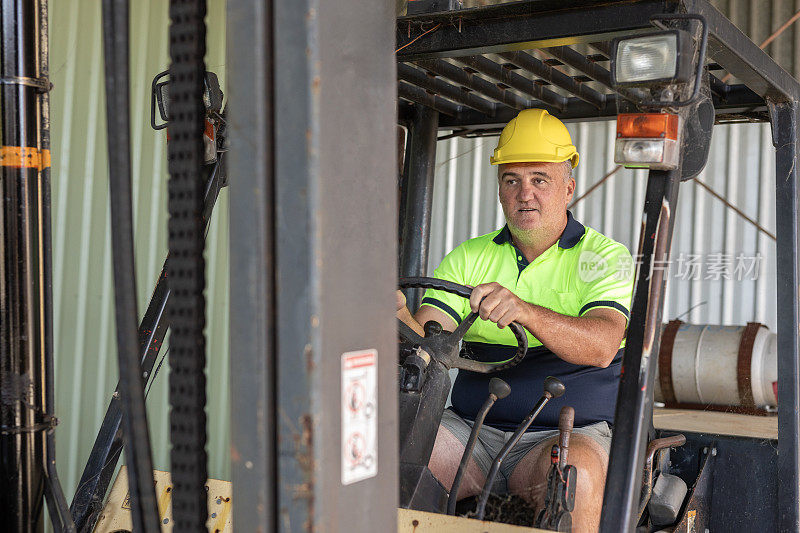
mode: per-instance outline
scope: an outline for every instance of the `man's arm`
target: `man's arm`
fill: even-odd
[[[441,324],[444,330],[449,331],[453,331],[457,326],[454,320],[447,313],[428,305],[421,306],[413,317],[406,305],[406,299],[402,291],[397,290],[397,318],[405,323],[421,336],[424,336],[424,330],[422,326],[428,321],[433,320]]]
[[[478,312],[481,318],[497,323],[500,328],[504,328],[513,321],[520,323],[535,337],[560,358],[574,364],[607,367],[615,357],[625,333],[627,319],[620,313],[611,309],[600,308],[591,310],[581,317],[566,316],[537,305],[525,302],[497,282],[476,286],[470,299],[470,305],[473,312]]]

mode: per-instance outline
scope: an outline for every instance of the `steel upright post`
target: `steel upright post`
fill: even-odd
[[[439,112],[416,104],[414,116],[410,124],[406,166],[407,171],[403,179],[401,225],[400,262],[400,277],[424,276],[427,268],[432,210],[436,146]],[[408,307],[413,313],[419,305],[421,289],[408,289],[407,293]]]
[[[277,531],[276,491],[275,320],[274,182],[273,139],[273,21],[274,1],[229,0],[227,4],[227,25],[228,133],[232,149],[229,153],[230,236],[231,294],[230,319],[230,377],[231,397],[231,461],[235,504],[233,519],[238,530],[268,532]]]
[[[604,496],[600,530],[607,533],[634,530],[636,526],[636,513],[638,506],[648,431],[652,417],[653,388],[659,343],[664,290],[666,282],[665,267],[668,263],[681,171],[649,171],[638,253],[640,258],[623,363],[615,415],[615,424]]]
[[[0,184],[2,195],[0,202],[0,361],[0,388],[3,398],[0,406],[0,506],[3,510],[4,532],[41,532],[46,459],[45,450],[45,433],[51,426],[52,420],[46,409],[45,350],[45,317],[51,316],[45,305],[51,302],[46,296],[43,256],[46,252],[43,221],[49,220],[42,182],[42,169],[49,166],[49,151],[42,150],[40,131],[40,101],[42,92],[49,89],[49,83],[39,78],[40,3],[35,0],[3,0],[0,12],[0,33],[2,40],[0,67]]]
[[[778,523],[780,532],[794,532],[800,530],[800,386],[800,365],[798,358],[800,354],[798,296],[800,288],[800,259],[798,233],[799,214],[798,195],[798,102],[769,104],[773,138],[776,149],[777,276],[778,390],[778,455],[777,459],[778,479]]]
[[[398,497],[397,414],[395,290],[397,281],[396,138],[396,69],[391,34],[395,24],[394,5],[383,1],[366,10],[360,0],[275,0],[274,61],[275,266],[277,481],[278,528],[287,531],[349,531],[355,533],[395,528]],[[349,394],[363,384],[364,401],[351,404]],[[231,193],[237,185],[231,168]]]

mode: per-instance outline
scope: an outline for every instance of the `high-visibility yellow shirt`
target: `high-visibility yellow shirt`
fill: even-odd
[[[514,245],[508,227],[467,241],[447,255],[433,274],[437,278],[472,286],[497,281],[524,300],[565,315],[578,317],[596,308],[613,309],[628,318],[633,289],[634,265],[630,253],[623,245],[578,222],[568,212],[568,222],[559,240],[530,264]],[[528,332],[529,350],[524,360],[514,367],[492,374],[459,371],[451,396],[454,411],[464,418],[474,419],[485,398],[489,379],[495,375],[511,385],[511,395],[497,402],[485,422],[499,429],[511,431],[525,417],[540,395],[544,378],[551,375],[561,380],[567,389],[565,395],[550,402],[528,431],[556,428],[560,406],[570,405],[575,408],[575,425],[580,426],[602,421],[613,423],[614,413],[621,363],[622,349],[607,368],[571,364],[559,358]],[[499,329],[495,323],[478,318],[465,335],[463,349],[468,357],[490,363],[500,363],[514,356],[517,341],[508,328]],[[444,311],[459,323],[471,312],[468,300],[442,291],[427,290],[421,303]]]
[[[578,222],[568,212],[568,223],[560,239],[530,264],[512,242],[508,227],[464,242],[447,255],[433,274],[436,278],[471,286],[497,281],[523,300],[569,316],[582,316],[591,309],[602,308],[614,309],[628,318],[633,288],[634,265],[631,255],[625,246]],[[421,304],[435,307],[445,312],[459,324],[470,312],[468,300],[446,292],[428,289]],[[515,336],[507,329],[501,330],[492,322],[478,318],[463,340],[516,346]],[[540,346],[541,342],[528,333],[529,347]]]

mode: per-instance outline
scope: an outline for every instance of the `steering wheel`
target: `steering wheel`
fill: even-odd
[[[421,337],[405,323],[398,320],[399,335],[403,341],[416,345],[424,350],[432,357],[448,368],[454,368],[483,373],[492,373],[515,366],[525,357],[528,346],[527,335],[522,325],[512,322],[508,327],[514,333],[518,344],[516,354],[510,359],[501,363],[488,363],[464,358],[459,355],[459,343],[479,315],[473,312],[464,319],[452,333],[442,332],[431,332],[425,337]],[[400,279],[399,284],[400,288],[419,288],[440,290],[460,296],[468,299],[471,295],[473,288],[448,281],[425,277],[408,277]]]

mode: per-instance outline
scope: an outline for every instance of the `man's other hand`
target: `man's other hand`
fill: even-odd
[[[399,288],[396,292],[396,298],[397,304],[396,302],[397,307],[396,310],[399,311],[403,309],[406,305],[407,302],[404,294],[401,289],[400,291]]]
[[[472,311],[478,313],[481,319],[495,322],[501,330],[513,322],[524,323],[527,315],[532,307],[506,288],[496,282],[491,283],[478,285],[474,288],[470,298],[470,306]]]

